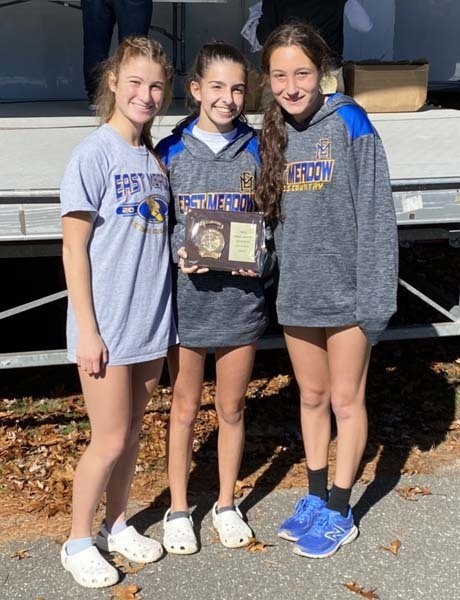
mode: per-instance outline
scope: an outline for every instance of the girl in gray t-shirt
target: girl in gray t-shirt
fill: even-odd
[[[91,441],[77,467],[74,480],[71,534],[61,550],[61,563],[81,586],[97,588],[112,585],[119,580],[119,572],[103,558],[98,550],[117,551],[130,560],[144,563],[156,561],[162,554],[162,545],[126,525],[126,507],[138,451],[138,441],[145,407],[159,378],[169,346],[178,343],[171,305],[170,259],[168,235],[169,193],[168,180],[154,152],[150,132],[154,117],[166,106],[171,90],[172,72],[161,46],[148,38],[138,37],[125,40],[104,67],[97,102],[102,125],[74,150],[67,166],[61,186],[63,225],[63,259],[69,294],[67,329],[69,359],[77,364],[91,427]],[[93,547],[91,537],[91,525],[103,491],[107,494],[106,515]]]

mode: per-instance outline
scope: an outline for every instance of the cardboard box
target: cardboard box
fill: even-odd
[[[345,93],[351,96],[368,112],[411,112],[419,110],[425,103],[427,95],[428,73],[429,65],[424,63],[354,63],[348,62],[344,66]]]

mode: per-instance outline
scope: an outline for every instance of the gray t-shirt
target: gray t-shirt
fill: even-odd
[[[125,142],[110,125],[104,124],[75,148],[67,165],[61,185],[61,214],[66,215],[75,211],[87,211],[94,215],[94,226],[88,246],[94,311],[100,334],[108,349],[110,365],[122,365],[142,362],[166,356],[169,346],[178,342],[172,310],[170,260],[168,236],[169,190],[168,180],[154,157],[145,147],[134,147]],[[69,299],[67,326],[68,359],[75,362],[78,331],[72,304]]]

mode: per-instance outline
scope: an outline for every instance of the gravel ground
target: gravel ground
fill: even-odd
[[[196,527],[200,532],[202,547],[198,554],[186,557],[167,555],[157,563],[144,567],[139,573],[124,576],[121,586],[136,585],[141,589],[138,598],[161,600],[231,600],[272,598],[322,600],[333,600],[359,598],[372,589],[380,600],[459,599],[458,558],[460,554],[460,541],[458,535],[458,492],[460,481],[460,464],[440,473],[401,478],[397,487],[418,486],[428,488],[432,495],[419,496],[417,501],[406,500],[394,491],[387,493],[388,487],[383,480],[366,493],[363,485],[354,490],[355,517],[360,526],[360,536],[356,542],[343,548],[332,558],[321,560],[304,559],[293,554],[291,544],[276,537],[276,525],[285,517],[302,491],[298,489],[272,491],[267,495],[254,491],[243,499],[240,506],[247,514],[258,540],[274,545],[261,552],[226,549],[217,542],[211,527],[210,510],[214,497],[199,497],[194,514]],[[46,600],[111,598],[111,590],[88,591],[75,584],[69,574],[63,571],[59,562],[59,546],[50,540],[42,539],[31,543],[17,542],[0,545],[0,598],[7,600]],[[161,540],[161,510],[139,510],[131,520],[138,528]],[[396,556],[381,548],[396,540],[402,543]],[[344,584],[353,582],[363,590],[361,594],[346,590]],[[12,557],[15,552],[27,549],[31,557],[20,560]]]

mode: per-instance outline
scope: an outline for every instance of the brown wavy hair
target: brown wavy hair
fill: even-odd
[[[260,152],[262,165],[256,191],[258,202],[263,208],[266,217],[270,219],[280,219],[280,201],[283,189],[283,176],[286,164],[284,155],[287,143],[287,134],[285,124],[285,115],[276,100],[272,99],[265,109],[260,140]],[[328,71],[329,48],[320,35],[313,27],[301,21],[294,20],[279,26],[270,34],[263,46],[261,56],[261,67],[265,85],[269,83],[270,67],[270,59],[274,50],[280,47],[295,46],[299,47],[314,64],[322,75]]]
[[[172,98],[172,83],[174,71],[168,60],[164,50],[160,43],[143,36],[132,36],[124,39],[118,47],[113,56],[103,63],[100,70],[100,77],[95,101],[97,113],[101,124],[108,122],[114,113],[115,107],[115,96],[109,86],[109,79],[113,74],[117,80],[121,66],[133,58],[144,57],[160,65],[164,70],[166,82],[163,103],[159,114],[165,114]],[[154,146],[151,134],[152,125],[155,117],[144,124],[141,135],[141,142],[154,154]]]

